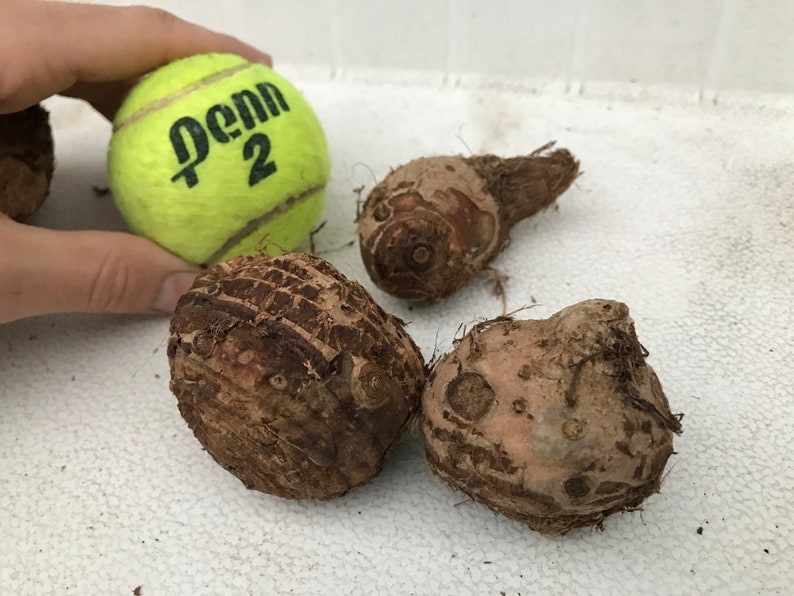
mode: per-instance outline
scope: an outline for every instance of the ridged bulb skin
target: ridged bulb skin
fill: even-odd
[[[168,351],[172,388],[185,421],[211,456],[249,488],[288,499],[331,499],[367,484],[380,471],[386,456],[417,409],[425,378],[425,361],[401,321],[378,306],[362,286],[346,278],[332,264],[309,254],[292,253],[278,257],[243,256],[209,269],[180,300],[172,321]]]

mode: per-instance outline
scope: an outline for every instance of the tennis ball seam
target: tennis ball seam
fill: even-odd
[[[326,184],[319,184],[308,188],[299,194],[290,197],[266,213],[251,220],[244,226],[225,241],[223,245],[210,256],[204,266],[217,261],[224,254],[236,245],[265,224],[274,219],[294,206],[304,201],[316,193],[324,189]]]
[[[205,87],[217,83],[233,76],[250,68],[255,65],[246,62],[217,72],[196,81],[190,85],[167,95],[149,104],[145,107],[132,114],[124,120],[114,125],[113,132],[116,133],[129,126],[141,120],[151,114],[167,107],[173,103],[203,89]]]

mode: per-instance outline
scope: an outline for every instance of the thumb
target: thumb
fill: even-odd
[[[144,238],[117,232],[79,231],[55,231],[25,225],[0,217],[0,322],[56,312],[171,313],[180,295],[188,289],[199,270]]]

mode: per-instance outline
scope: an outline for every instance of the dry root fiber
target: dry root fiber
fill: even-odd
[[[37,105],[23,111],[10,114],[0,115],[0,211],[15,220],[22,221],[29,217],[41,206],[49,192],[54,166],[54,146],[48,111]]]
[[[475,326],[435,367],[423,395],[421,424],[430,468],[445,481],[495,511],[518,520],[547,535],[562,535],[577,527],[600,526],[605,517],[616,512],[638,508],[646,497],[658,491],[666,463],[673,450],[673,435],[681,430],[679,417],[673,415],[656,374],[645,361],[646,352],[639,342],[626,305],[608,300],[590,300],[568,307],[546,320],[517,320],[502,318]]]
[[[385,456],[418,406],[426,371],[420,352],[397,319],[380,308],[360,284],[350,281],[324,260],[302,253],[278,257],[246,256],[218,265],[197,279],[192,290],[181,298],[172,321],[168,352],[171,370],[171,388],[177,398],[180,411],[195,435],[213,458],[250,488],[289,499],[329,499],[365,485],[380,471]]]
[[[363,207],[358,224],[361,253],[369,275],[378,287],[394,296],[418,302],[436,302],[452,294],[465,285],[505,247],[510,231],[516,223],[550,206],[570,185],[578,175],[579,164],[567,149],[555,149],[549,144],[529,155],[504,159],[489,154],[470,157],[442,156],[417,159],[393,171],[373,189]]]

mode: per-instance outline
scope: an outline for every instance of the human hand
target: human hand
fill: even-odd
[[[86,100],[108,119],[112,119],[127,92],[148,72],[179,58],[206,52],[234,53],[254,62],[272,63],[269,56],[234,38],[191,24],[161,10],[145,7],[116,7],[35,0],[0,0],[0,114],[20,111],[55,94]],[[144,238],[119,232],[55,231],[24,225],[0,214],[0,323],[31,316],[60,312],[170,313],[199,270]]]

